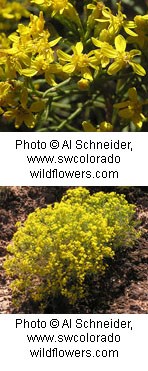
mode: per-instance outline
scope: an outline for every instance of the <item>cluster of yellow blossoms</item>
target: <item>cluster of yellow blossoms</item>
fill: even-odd
[[[20,296],[21,303],[26,297],[42,304],[42,307],[47,304],[49,297],[57,297],[61,295],[67,298],[72,305],[87,293],[86,278],[93,278],[98,272],[101,276],[105,271],[107,264],[106,258],[111,259],[115,254],[116,250],[124,246],[131,246],[139,235],[135,228],[135,221],[133,221],[133,216],[135,212],[135,207],[127,202],[123,195],[119,195],[113,192],[106,194],[101,192],[90,195],[87,189],[80,187],[75,189],[69,189],[63,197],[60,203],[55,203],[54,207],[50,205],[46,208],[37,210],[28,216],[24,224],[18,223],[18,230],[13,236],[12,244],[7,247],[11,254],[6,260],[5,267],[7,274],[14,279],[11,286],[14,296]]]
[[[53,130],[59,130],[74,126],[73,121],[77,114],[83,115],[86,123],[90,122],[90,125],[83,124],[84,130],[95,131],[116,130],[117,115],[114,114],[113,108],[117,109],[118,98],[125,94],[124,105],[127,94],[134,90],[138,104],[138,110],[135,104],[130,105],[132,113],[125,115],[119,111],[119,116],[128,123],[133,122],[136,128],[140,129],[147,118],[142,110],[148,103],[144,90],[140,90],[141,99],[136,89],[146,78],[148,37],[148,15],[136,15],[133,20],[128,21],[127,17],[122,11],[121,4],[117,3],[117,15],[101,1],[93,0],[91,4],[86,1],[81,12],[75,3],[67,0],[31,0],[29,4],[40,8],[39,15],[30,14],[30,22],[19,23],[15,32],[8,34],[3,32],[0,36],[0,112],[5,120],[14,121],[16,129],[25,123],[28,128],[35,128],[43,113],[49,121],[48,112],[49,108],[55,117],[59,122],[59,128],[53,125]],[[57,109],[54,114],[55,101],[62,106],[62,95],[67,91],[66,102],[71,93],[85,95],[84,109],[91,114],[91,105],[96,104],[96,106],[102,104],[101,115],[104,108],[104,116],[98,127],[94,127],[87,115],[80,109],[78,101],[74,112],[67,112],[67,121],[62,119]],[[23,4],[18,4],[18,10],[15,2],[8,2],[3,0],[0,12],[0,19],[8,20],[14,18],[18,20],[22,17],[28,17],[27,2]],[[108,98],[103,85],[110,88],[111,81],[114,88],[114,93],[111,87],[111,96],[115,96],[116,102],[112,106],[112,114],[106,103]],[[65,92],[61,88],[61,83],[65,83]],[[25,93],[25,104],[20,96]],[[51,24],[53,18],[57,25],[55,30],[55,23]],[[61,24],[64,29],[61,33]],[[90,95],[93,97],[91,102]]]
[[[1,31],[8,30],[12,27],[14,22],[17,21],[18,21],[23,17],[28,18],[30,14],[30,13],[26,8],[25,4],[22,4],[17,1],[14,1],[0,0],[0,29]]]

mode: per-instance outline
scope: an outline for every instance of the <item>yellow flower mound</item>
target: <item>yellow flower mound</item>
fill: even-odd
[[[12,242],[7,249],[12,253],[6,260],[5,265],[6,273],[14,279],[11,285],[14,297],[19,298],[19,303],[28,298],[38,302],[42,305],[42,309],[46,306],[49,296],[54,297],[61,295],[67,298],[72,305],[80,298],[87,294],[86,278],[91,278],[98,273],[102,275],[104,273],[107,266],[106,258],[113,258],[116,249],[126,246],[131,246],[138,236],[133,219],[135,211],[135,207],[126,201],[124,195],[119,195],[113,192],[106,194],[101,192],[91,195],[87,189],[79,187],[77,188],[68,190],[60,202],[42,209],[36,209],[36,211],[30,214],[24,224],[19,223],[17,232],[14,235]]]

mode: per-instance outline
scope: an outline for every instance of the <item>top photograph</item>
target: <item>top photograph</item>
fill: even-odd
[[[26,0],[14,1],[0,0],[0,132],[136,132],[148,132],[148,0],[124,0],[120,1],[110,0],[103,1],[91,0],[78,1],[74,0]]]

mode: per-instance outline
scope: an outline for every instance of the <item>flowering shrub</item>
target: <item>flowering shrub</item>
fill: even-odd
[[[35,0],[18,2],[2,0],[0,14],[0,29],[3,31],[0,36],[0,111],[3,127],[13,131],[13,125],[18,129],[22,130],[53,131],[138,131],[146,127],[148,102],[147,93],[148,35],[148,14],[145,14],[146,4],[139,6],[140,14],[136,15],[129,19],[124,12],[124,0],[120,2],[110,1],[108,6],[108,1],[86,0],[81,2],[69,0]],[[133,0],[131,4],[133,8],[135,0]],[[110,4],[116,3],[115,7]]]
[[[8,246],[8,250],[11,254],[7,258],[4,266],[8,275],[13,278],[11,286],[14,297],[18,297],[21,303],[26,297],[42,304],[42,308],[47,304],[49,297],[53,298],[61,295],[67,298],[71,304],[75,303],[77,299],[82,298],[87,292],[87,288],[86,281],[87,277],[92,278],[97,274],[102,275],[105,271],[108,260],[114,257],[117,249],[129,246],[131,246],[139,235],[135,228],[135,222],[133,218],[135,211],[135,207],[126,201],[124,195],[119,195],[114,192],[106,194],[102,192],[91,195],[87,189],[80,187],[68,190],[60,202],[43,209],[38,209],[34,212],[30,214],[24,224],[18,223],[18,229],[13,238],[12,243]]]

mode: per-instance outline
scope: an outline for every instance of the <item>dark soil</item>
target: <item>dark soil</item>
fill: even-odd
[[[117,254],[115,259],[111,263],[105,275],[101,280],[96,277],[94,282],[88,281],[89,293],[86,299],[77,303],[75,307],[69,306],[60,297],[52,306],[49,298],[49,304],[46,313],[132,313],[141,314],[148,313],[148,187],[125,187],[123,191],[126,195],[127,200],[131,203],[135,203],[137,207],[137,217],[140,221],[140,228],[143,234],[135,246],[125,250],[124,248]],[[29,213],[34,211],[36,207],[46,207],[47,203],[52,203],[56,201],[60,201],[62,195],[68,187],[8,187],[3,190],[1,186],[0,197],[0,313],[16,313],[12,303],[11,291],[9,287],[10,280],[6,276],[3,267],[3,263],[7,253],[6,248],[7,244],[11,241],[13,234],[16,230],[15,222],[20,221],[24,221]],[[39,308],[30,302],[25,304],[19,309],[19,313],[39,313]],[[91,193],[102,190],[109,192],[115,188],[88,187]],[[117,186],[116,191],[121,192]]]

